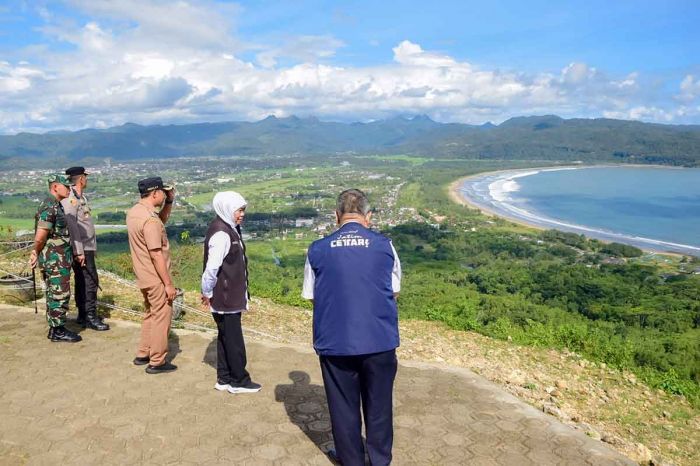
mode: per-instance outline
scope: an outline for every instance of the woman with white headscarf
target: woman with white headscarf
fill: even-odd
[[[217,379],[215,389],[232,393],[250,393],[259,391],[262,386],[252,381],[246,369],[246,353],[241,324],[241,314],[248,309],[249,296],[248,285],[247,259],[240,226],[245,216],[246,200],[238,193],[230,191],[217,193],[213,200],[213,207],[217,216],[211,223],[206,234],[204,246],[204,270],[201,283],[202,303],[211,311],[218,328],[217,347]]]

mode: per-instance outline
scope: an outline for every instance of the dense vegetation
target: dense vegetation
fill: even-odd
[[[440,232],[426,225],[403,225],[390,232],[403,259],[406,270],[406,292],[401,298],[401,309],[405,316],[443,321],[453,328],[475,331],[498,338],[509,338],[521,344],[565,348],[618,367],[635,370],[654,383],[676,392],[697,396],[700,379],[700,276],[682,274],[664,280],[655,267],[641,264],[601,264],[602,250],[593,242],[585,241],[584,249],[570,247],[564,233],[562,240],[539,245],[534,238],[524,241],[515,233],[477,232],[466,234]],[[544,233],[538,236],[552,240],[552,233]]]

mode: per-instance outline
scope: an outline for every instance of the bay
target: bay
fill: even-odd
[[[458,190],[466,200],[496,214],[544,228],[553,228],[582,234],[603,240],[621,242],[652,250],[676,252],[700,256],[700,169],[624,166],[597,166],[505,171],[480,175],[464,181]]]

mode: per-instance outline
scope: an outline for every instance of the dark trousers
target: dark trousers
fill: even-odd
[[[362,440],[362,422],[360,408],[364,417],[367,449],[371,465],[389,465],[392,459],[393,431],[393,416],[392,405],[393,385],[397,369],[395,350],[385,352],[354,356],[320,356],[320,363],[330,414],[333,434],[337,455],[344,466],[364,466],[365,455]]]
[[[96,313],[98,282],[99,280],[95,260],[95,251],[84,251],[85,259],[85,266],[81,267],[77,262],[73,262],[74,279],[75,283],[74,290],[75,299],[78,310],[78,318],[85,319],[86,315],[92,313]]]
[[[219,383],[229,384],[233,386],[243,386],[249,383],[251,379],[246,369],[247,362],[245,345],[242,332],[241,319],[241,313],[231,314],[222,314],[212,313],[213,317],[217,325],[218,330],[217,343],[217,378]]]

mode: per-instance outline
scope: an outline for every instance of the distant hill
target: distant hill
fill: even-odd
[[[590,162],[595,161],[610,161],[695,166],[700,166],[700,126],[677,126],[608,119],[565,119],[549,115],[511,118],[499,125],[489,123],[479,126],[452,123],[446,124],[435,122],[426,116],[402,117],[366,123],[322,122],[315,118],[278,118],[271,116],[257,122],[237,122],[142,126],[130,123],[107,129],[89,129],[72,132],[63,131],[40,134],[26,133],[0,136],[0,162],[21,164],[29,159],[40,159],[45,163],[110,157],[116,160],[128,160],[154,157],[246,155],[252,156],[304,154],[313,155],[356,154],[402,154],[457,158],[562,160]]]

